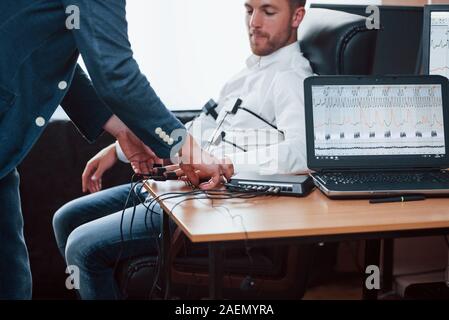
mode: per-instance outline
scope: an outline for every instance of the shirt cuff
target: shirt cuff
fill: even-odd
[[[126,157],[118,141],[116,141],[115,144],[116,154],[118,159],[123,162],[126,163],[130,163],[128,159]]]
[[[241,153],[225,154],[225,157],[231,161],[233,165],[234,171],[234,175],[235,175],[242,172],[252,172],[257,171],[257,166],[253,165],[255,164],[248,163],[247,158],[247,154],[244,152]]]

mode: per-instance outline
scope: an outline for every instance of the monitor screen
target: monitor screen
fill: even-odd
[[[449,79],[449,11],[432,11],[430,14],[430,41],[428,51],[429,49],[429,68],[428,73],[432,75],[441,75]]]
[[[316,86],[312,87],[315,146],[315,157],[361,156],[378,155],[410,155],[439,156],[445,153],[445,145],[441,86],[435,85],[380,85],[376,86]]]

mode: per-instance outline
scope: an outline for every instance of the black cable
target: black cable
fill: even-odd
[[[162,251],[160,241],[160,233],[156,230],[153,219],[154,208],[150,208],[150,206],[148,206],[146,214],[147,214],[149,208],[151,212],[150,218],[151,224],[151,228],[156,245],[157,256],[155,262],[155,266],[153,282],[149,294],[149,299],[151,300],[153,296],[154,290],[156,289],[158,280],[159,280],[160,270],[161,268],[160,263]]]
[[[157,266],[161,250],[160,249],[160,245],[158,239],[158,234],[156,234],[156,230],[153,226],[151,230],[153,232],[153,236],[149,239],[154,239],[156,246],[155,244],[156,250],[156,269],[154,270],[157,274]],[[139,196],[140,204],[144,206],[146,210],[144,216],[144,223],[146,231],[149,231],[147,223],[147,219],[148,211],[150,210],[149,206],[146,206],[146,199],[142,200]],[[149,299],[151,299],[154,291],[155,284],[153,282],[149,295]],[[142,181],[142,186],[144,185],[144,181]],[[139,193],[142,190],[140,189]]]
[[[139,197],[140,204],[144,206],[146,210],[144,217],[146,230],[148,231],[147,219],[148,215],[148,211],[151,211],[151,215],[150,217],[152,226],[151,230],[153,234],[153,238],[156,243],[156,249],[157,253],[156,258],[156,263],[155,274],[149,295],[149,299],[151,299],[153,295],[154,291],[157,286],[157,282],[159,277],[160,271],[160,260],[161,250],[159,241],[160,237],[160,233],[157,233],[155,225],[153,219],[153,214],[158,214],[154,209],[155,203],[156,205],[155,198],[151,200],[148,206],[146,204],[146,200],[143,200]],[[181,192],[178,196],[182,196]],[[152,209],[151,206],[152,204],[154,204]],[[142,186],[140,190],[141,192]],[[167,193],[166,195],[171,193]],[[160,195],[163,196],[165,195]]]
[[[249,113],[257,118],[270,126],[276,130],[283,135],[284,135],[284,132],[278,129],[278,127],[262,117],[254,112],[244,107],[237,108],[245,111]]]
[[[226,138],[225,140],[226,133],[224,132],[221,133],[222,141],[231,145],[234,146],[234,147],[239,149],[244,152],[248,152],[247,151],[245,148],[241,147],[235,143],[232,142],[227,140]]]
[[[121,261],[121,257],[123,253],[124,247],[124,242],[123,225],[124,215],[127,208],[128,210],[128,205],[131,194],[133,195],[133,210],[130,225],[130,240],[132,240],[132,229],[135,217],[137,204],[135,201],[137,197],[138,201],[145,206],[145,199],[142,200],[140,196],[144,184],[143,180],[139,180],[134,182],[135,177],[141,175],[134,174],[131,181],[131,187],[126,201],[124,210],[122,212],[120,226],[121,246],[119,255],[115,263],[114,270],[114,274],[119,262]],[[155,238],[156,242],[156,249],[159,257],[161,249],[160,251],[159,243],[157,239],[157,234]],[[136,188],[138,183],[142,183],[139,189],[138,194],[136,192]],[[128,282],[123,289],[127,292]],[[145,214],[145,220],[147,215],[147,211]],[[152,230],[155,231],[154,224]],[[145,221],[146,226],[146,220]],[[148,212],[148,207],[147,210]]]
[[[134,179],[136,176],[136,174],[133,174],[130,184],[131,184],[131,188],[129,192],[126,200],[121,214],[120,229],[120,239],[121,237],[120,245],[120,250],[113,267],[113,274],[115,274],[122,255],[123,254],[124,246],[124,245],[123,222],[126,209],[128,209],[128,205],[130,197],[132,193],[132,189],[133,189],[135,185],[134,183]],[[115,298],[118,299],[118,297]]]
[[[124,241],[125,243],[123,228],[125,213],[129,203],[130,197],[133,196],[133,208],[130,226],[130,239],[132,239],[132,229],[135,217],[137,204],[136,201],[136,196],[142,206],[146,207],[145,218],[145,226],[148,231],[147,219],[148,211],[151,211],[151,220],[153,236],[156,243],[157,258],[156,263],[156,275],[150,293],[150,298],[151,298],[156,287],[161,268],[160,261],[161,248],[160,247],[160,233],[156,233],[156,228],[153,219],[153,214],[158,214],[154,209],[154,208],[158,201],[163,201],[175,198],[184,197],[187,195],[198,195],[206,193],[202,190],[194,190],[190,192],[172,192],[160,195],[157,197],[151,200],[148,206],[146,206],[146,201],[141,199],[140,194],[144,185],[142,180],[134,181],[137,175],[135,173],[131,179],[129,192],[122,211],[120,223],[120,251],[113,267],[113,275],[115,273],[124,251]],[[222,199],[229,199],[237,196],[231,194],[225,190],[209,190],[206,198],[221,196]],[[140,183],[142,183],[139,190],[139,194],[136,193],[136,186]],[[126,294],[128,283],[122,293]],[[248,195],[246,194],[240,196],[248,197]]]
[[[221,195],[220,199],[227,199],[239,197],[246,198],[260,196],[260,193],[242,194],[237,196],[224,190],[213,190],[207,191],[199,190],[195,190],[190,192],[177,192],[179,193],[172,192],[160,195],[157,197],[152,199],[148,206],[149,211],[151,211],[151,218],[154,213],[157,213],[153,209],[157,201],[165,201],[171,199],[182,197],[189,195],[194,195],[190,198],[184,199],[176,204],[171,210],[174,210],[175,207],[183,202],[198,199],[199,201],[198,194],[206,194],[206,198],[202,199],[210,199],[213,195],[214,199],[218,199],[218,195]],[[156,230],[152,221],[152,230]],[[153,208],[149,208],[152,206],[153,204]],[[159,271],[160,266],[158,266]]]
[[[230,217],[233,222],[236,217],[239,217],[240,219],[241,224],[244,231],[245,236],[244,243],[245,252],[249,260],[250,264],[250,272],[249,274],[250,278],[253,278],[254,272],[254,260],[250,252],[251,249],[248,243],[249,238],[248,233],[245,226],[243,221],[243,217],[240,215],[232,215],[230,211],[227,207],[223,206],[216,206],[216,208],[224,208]],[[230,274],[230,269],[228,273],[228,278],[231,279]],[[213,201],[212,203],[212,207],[213,205]]]
[[[225,199],[239,198],[240,196],[244,196],[244,198],[257,197],[263,195],[267,195],[260,192],[255,192],[249,195],[248,194],[238,195],[226,192],[228,196],[224,197],[219,197],[215,196],[211,197],[207,191],[203,193],[205,197],[199,197],[195,196],[193,197],[184,199],[174,205],[171,210],[172,212],[179,205],[184,202],[192,200],[210,199],[212,203],[212,208],[213,208],[220,212],[217,208],[221,208],[225,209],[228,214],[231,218],[231,220],[235,220],[235,218],[240,218],[240,220],[245,236],[244,242],[245,246],[245,251],[248,258],[250,262],[250,277],[252,278],[254,274],[254,269],[255,265],[254,263],[254,259],[250,251],[251,249],[248,242],[249,240],[248,232],[247,231],[241,215],[232,215],[228,207],[222,206],[214,206],[213,200],[221,199]],[[189,283],[187,292],[190,292],[190,285]],[[230,279],[229,273],[228,278]]]
[[[120,226],[122,245],[119,257],[116,262],[116,266],[122,254],[124,238],[123,233],[123,225],[124,213],[126,209],[129,198],[132,192],[136,196],[141,204],[146,208],[145,217],[145,225],[148,231],[147,218],[149,210],[150,212],[150,218],[152,226],[152,230],[156,244],[157,255],[156,266],[156,274],[153,280],[153,284],[150,291],[149,298],[151,299],[155,290],[160,273],[161,268],[160,259],[161,252],[160,243],[161,234],[156,232],[156,230],[153,219],[153,214],[160,214],[153,209],[158,202],[182,197],[191,196],[176,203],[171,210],[172,211],[180,204],[187,201],[194,200],[208,199],[213,201],[215,199],[222,199],[224,200],[238,198],[247,199],[257,197],[262,195],[266,196],[266,192],[248,191],[236,193],[220,189],[207,191],[198,189],[187,192],[171,192],[163,194],[151,199],[148,205],[136,194],[135,189],[136,185],[140,182],[143,182],[139,192],[140,192],[145,182],[139,181],[132,185],[126,202],[125,207],[122,213],[122,217]],[[245,247],[252,266],[251,269],[253,269],[253,260],[248,248],[248,235],[241,216],[240,217],[245,234]],[[232,216],[227,208],[224,207],[233,220],[236,216]],[[134,218],[136,206],[134,201],[133,218]],[[134,174],[131,182],[133,183],[135,176]],[[132,228],[130,231],[132,235]]]
[[[150,300],[151,299],[158,282],[161,268],[161,261],[160,256],[162,253],[159,242],[162,234],[158,233],[156,235],[156,230],[153,219],[153,214],[160,214],[153,209],[160,199],[162,202],[166,199],[181,197],[185,195],[185,192],[180,192],[176,193],[174,192],[170,192],[158,196],[158,197],[152,199],[148,205],[143,204],[147,209],[145,216],[145,221],[147,218],[148,211],[151,211],[150,218],[151,223],[153,232],[155,236],[154,238],[156,242],[157,248],[156,272],[153,281],[149,295]],[[175,194],[175,196],[171,195]],[[167,296],[164,297],[167,298]]]
[[[141,196],[140,197],[144,184],[142,180],[141,181],[137,182],[141,184],[139,190],[137,194],[134,187],[133,191],[134,195],[133,200],[134,209],[133,211],[131,220],[130,225],[130,240],[132,240],[133,239],[132,234],[132,229],[135,217],[136,209],[136,207],[135,198],[139,199],[140,204],[142,203]]]

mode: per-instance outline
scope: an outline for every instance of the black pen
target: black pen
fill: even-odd
[[[394,202],[402,202],[417,201],[421,201],[426,199],[427,198],[423,195],[408,195],[404,196],[400,196],[385,198],[370,199],[370,203],[373,204],[383,203]]]

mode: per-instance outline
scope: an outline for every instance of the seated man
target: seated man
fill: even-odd
[[[227,83],[222,91],[217,109],[218,115],[216,119],[204,114],[189,125],[194,137],[213,154],[231,162],[235,172],[256,170],[262,173],[297,173],[306,171],[306,158],[303,89],[303,80],[312,75],[310,64],[303,56],[297,42],[297,30],[305,13],[303,0],[247,0],[245,4],[251,48],[254,55],[248,59],[246,68]],[[83,174],[83,190],[94,193],[64,205],[54,216],[53,224],[58,246],[68,265],[77,266],[80,270],[80,296],[84,299],[110,299],[123,298],[114,277],[115,268],[120,260],[147,254],[157,254],[155,243],[160,227],[160,215],[152,215],[152,224],[142,203],[147,195],[139,185],[132,194],[130,185],[124,185],[100,192],[102,175],[117,162],[118,156],[122,157],[119,146],[115,144],[106,148],[89,161]]]

